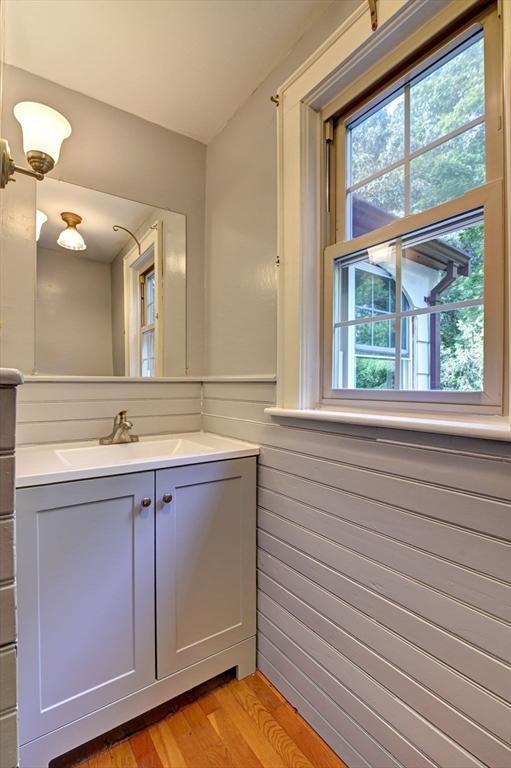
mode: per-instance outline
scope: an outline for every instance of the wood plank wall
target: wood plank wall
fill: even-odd
[[[204,383],[202,429],[262,444],[258,486],[258,666],[350,766],[421,768],[506,768],[510,765],[511,619],[511,470],[509,445],[480,441],[368,428],[288,425],[272,424],[263,409],[274,400],[274,385],[259,383]]]
[[[148,383],[125,381],[118,382],[60,382],[28,381],[20,388],[19,395],[16,438],[18,446],[33,443],[63,442],[94,439],[111,432],[114,415],[122,409],[128,409],[128,417],[135,422],[134,433],[141,435],[193,431],[201,429],[201,382],[170,382]]]
[[[289,422],[284,426],[272,422],[263,409],[275,399],[275,384],[260,382],[207,382],[201,383],[67,383],[29,382],[19,389],[17,444],[90,439],[109,432],[115,412],[126,407],[140,434],[203,430],[261,443],[258,489],[258,666],[350,766],[421,768],[509,768],[511,727],[511,613],[511,446],[495,442],[350,426]]]
[[[12,373],[0,368],[0,768],[14,768],[18,765],[17,728],[17,687],[16,664],[17,645],[16,628],[16,596],[14,514],[14,472],[15,460],[14,453],[15,439],[16,386],[13,382],[22,380]]]

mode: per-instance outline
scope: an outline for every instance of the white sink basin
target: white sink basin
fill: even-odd
[[[93,445],[83,448],[65,448],[55,450],[55,454],[66,466],[80,468],[105,465],[111,466],[119,463],[124,464],[162,457],[170,458],[175,457],[193,456],[199,454],[211,453],[211,446],[204,445],[196,441],[185,438],[169,438],[160,440],[151,440],[131,443],[110,445]]]
[[[241,457],[254,456],[260,452],[258,446],[209,433],[197,432],[142,437],[139,442],[103,446],[94,441],[78,443],[54,444],[20,447],[16,454],[16,484],[18,488],[60,482],[141,471]]]

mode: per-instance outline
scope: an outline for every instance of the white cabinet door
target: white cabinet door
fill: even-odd
[[[144,687],[155,679],[154,642],[154,472],[141,473],[22,489],[17,493],[17,545],[20,743],[24,743]]]
[[[157,617],[157,677],[162,678],[192,664],[255,634],[255,546],[256,524],[255,496],[256,490],[256,459],[244,458],[157,471],[156,476],[156,595]]]

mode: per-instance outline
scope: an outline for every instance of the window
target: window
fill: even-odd
[[[154,263],[152,263],[140,276],[140,288],[139,295],[140,309],[139,313],[140,321],[140,331],[139,335],[140,353],[140,375],[145,377],[150,376],[155,376],[155,364],[156,360],[155,355],[155,274]]]
[[[143,234],[139,246],[131,248],[124,256],[125,371],[127,375],[138,377],[152,377],[161,375],[162,363],[162,329],[161,325],[163,314],[161,275],[161,246],[163,227],[161,221],[152,222],[141,228]]]
[[[502,136],[495,110],[499,102],[500,62],[498,37],[495,33],[495,12],[490,10],[424,55],[420,62],[383,85],[352,109],[334,116],[334,161],[330,162],[329,196],[336,200],[332,244],[326,248],[324,263],[324,340],[323,397],[327,401],[343,399],[431,401],[436,403],[497,406],[501,404],[503,335],[501,284],[503,279]]]

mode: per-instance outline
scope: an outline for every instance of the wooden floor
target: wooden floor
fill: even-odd
[[[89,755],[86,759],[68,763],[69,767],[90,768],[347,768],[344,764],[262,674],[258,672],[242,681],[231,680],[187,704],[175,712],[125,739]]]

